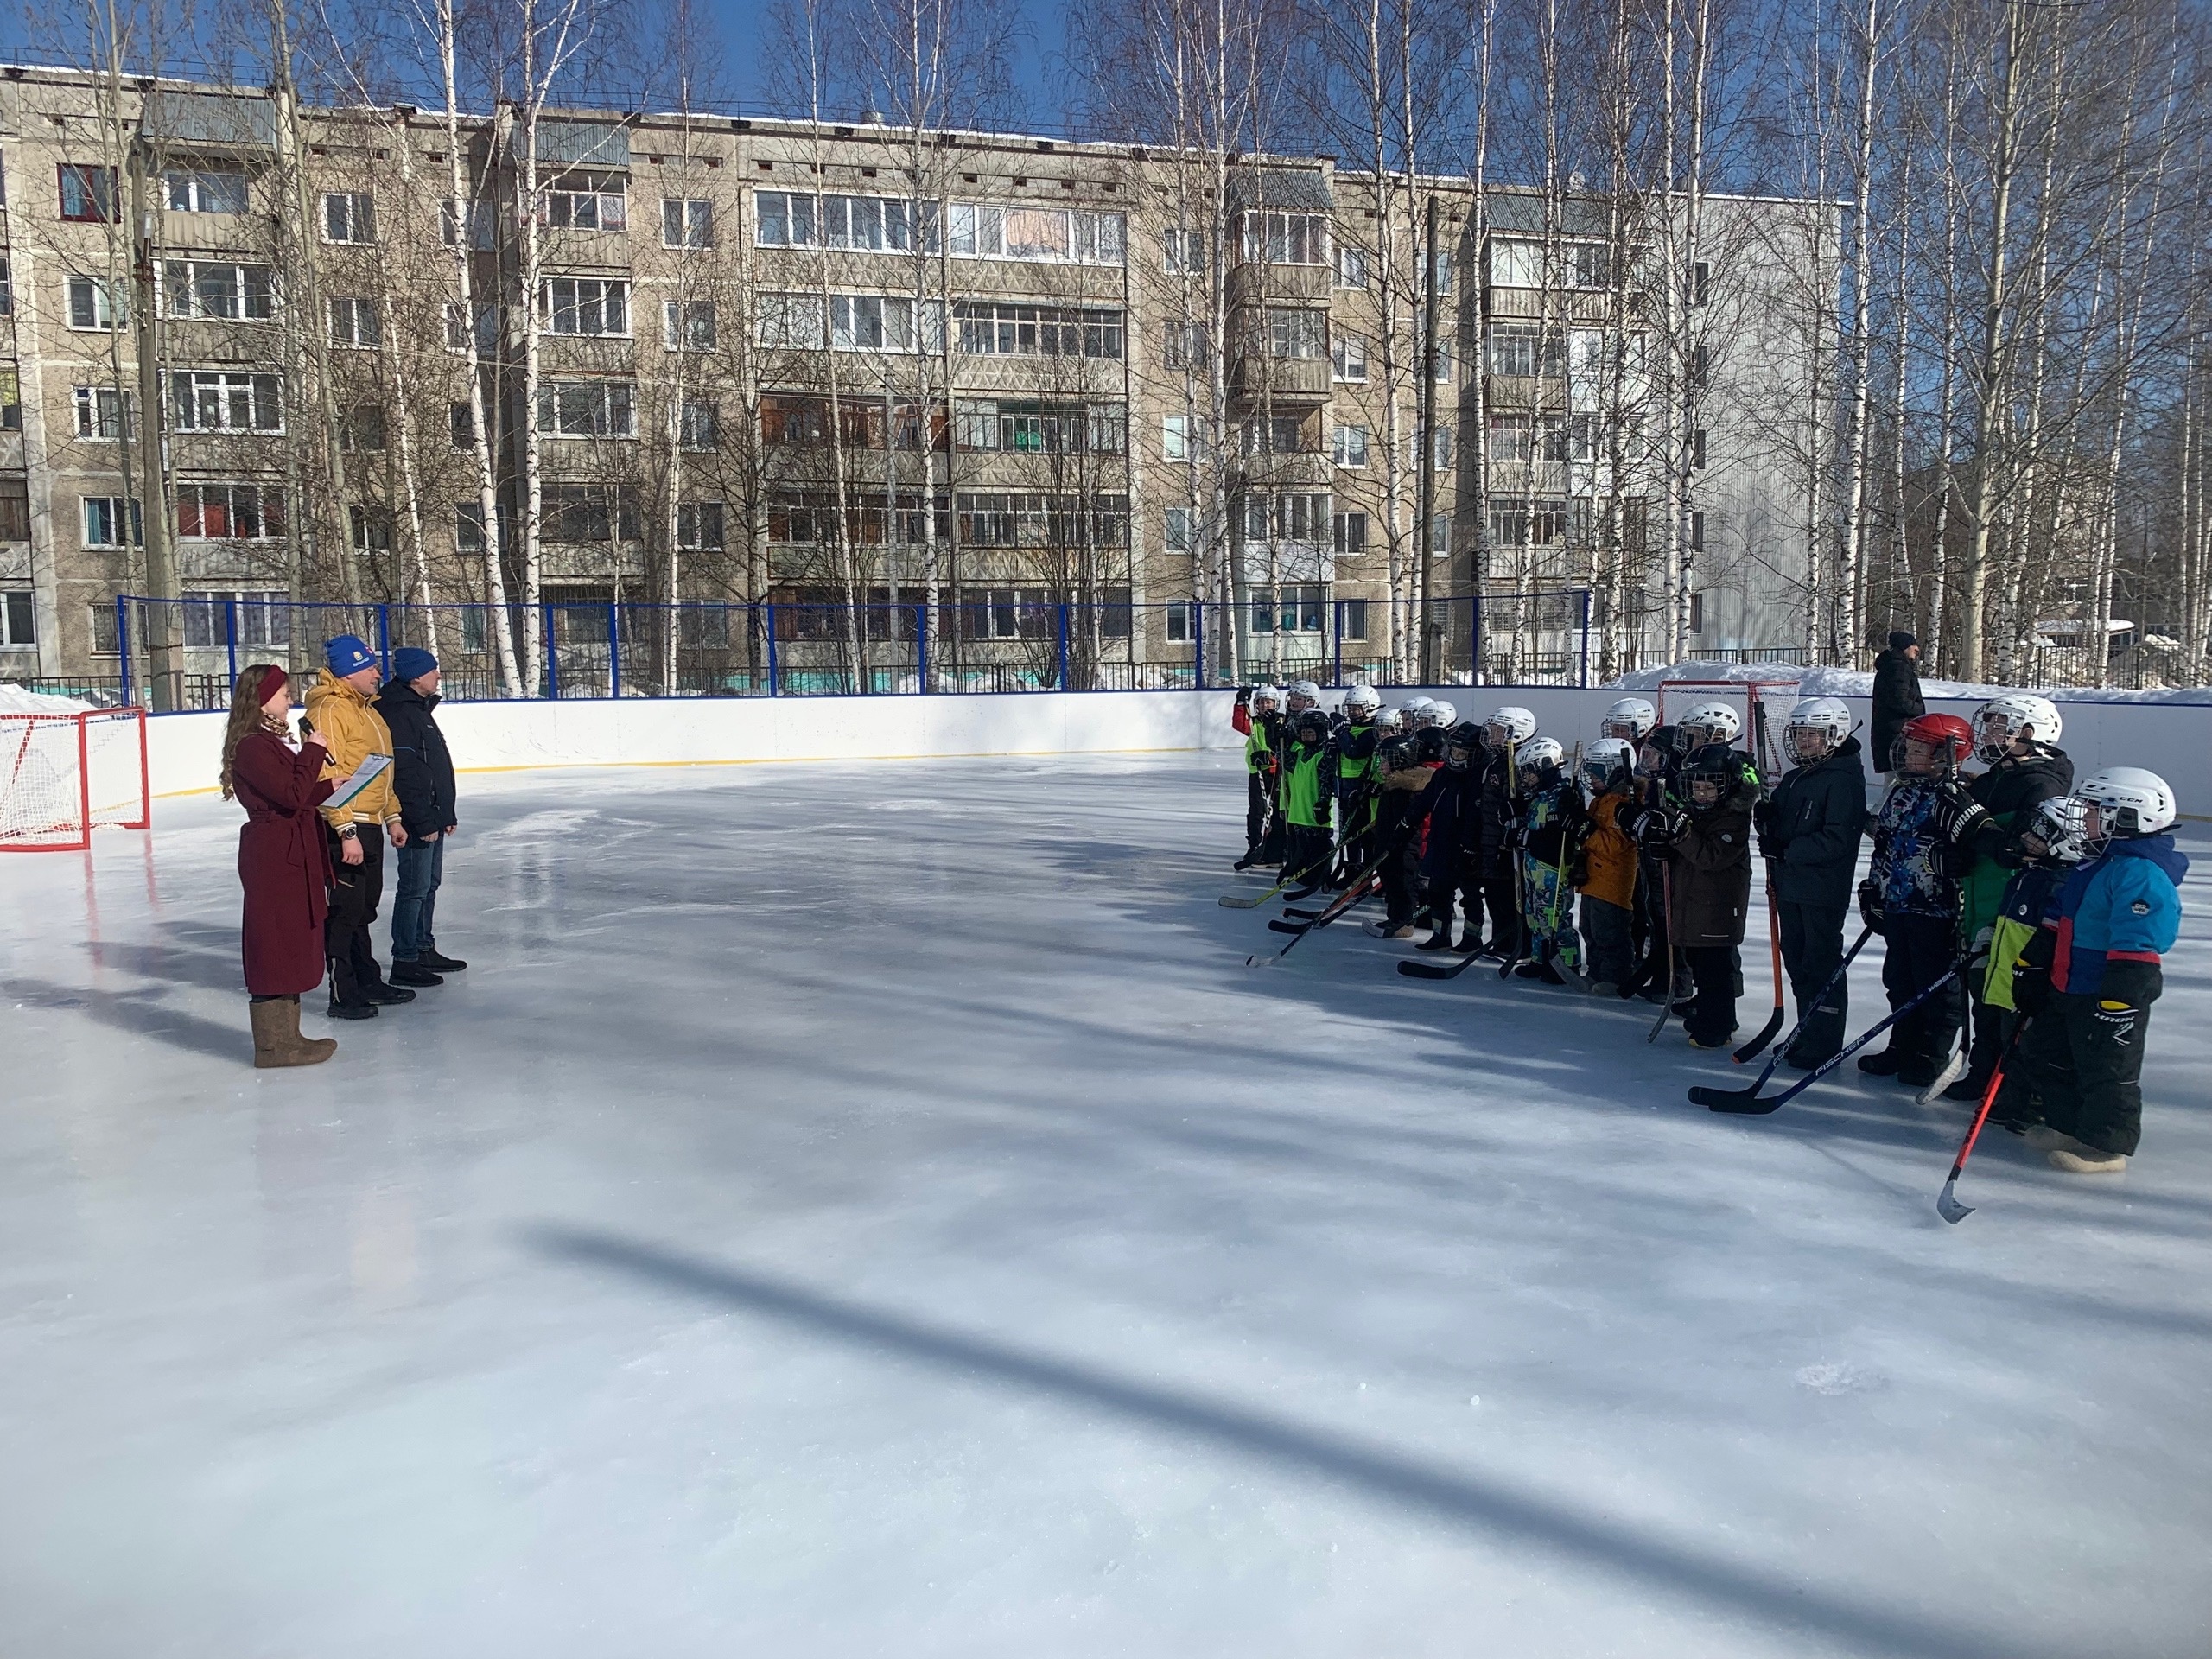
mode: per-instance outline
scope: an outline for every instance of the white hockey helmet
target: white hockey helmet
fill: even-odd
[[[1530,740],[1536,732],[1537,722],[1531,710],[1519,706],[1507,705],[1494,710],[1485,721],[1494,745],[1518,745]]]
[[[2078,862],[2088,851],[2083,829],[2088,803],[2078,796],[2058,796],[2047,798],[2036,805],[2021,833],[2044,842],[2050,857],[2063,862]]]
[[[1290,699],[1304,699],[1301,709],[1293,712],[1302,712],[1302,709],[1317,707],[1320,698],[1320,688],[1314,681],[1301,679],[1289,683],[1287,689]]]
[[[1381,697],[1372,686],[1363,683],[1355,683],[1344,695],[1342,706],[1348,716],[1356,709],[1363,709],[1370,718],[1381,707]]]
[[[1546,768],[1556,768],[1564,764],[1565,753],[1558,740],[1538,734],[1518,743],[1515,754],[1516,768],[1525,780]]]
[[[1420,729],[1426,724],[1425,712],[1430,705],[1432,700],[1423,696],[1416,696],[1403,702],[1397,709],[1402,729],[1409,732]]]
[[[1387,734],[1399,732],[1402,728],[1401,712],[1395,709],[1382,709],[1375,714],[1372,722],[1377,731]]]
[[[1648,699],[1638,696],[1619,698],[1610,707],[1601,721],[1600,730],[1602,737],[1624,739],[1632,745],[1653,730],[1657,721],[1656,707]]]
[[[1839,698],[1817,697],[1802,700],[1791,709],[1783,730],[1783,753],[1793,764],[1802,765],[1834,753],[1850,735],[1854,723],[1849,707]],[[1826,738],[1826,747],[1816,753],[1801,753],[1799,734],[1821,733]]]
[[[2055,746],[2063,731],[2063,720],[2056,705],[2049,699],[2033,693],[2016,692],[1993,698],[1978,708],[1973,721],[1976,755],[1986,764],[1993,765],[2003,756],[2012,741],[2024,732],[2038,743]]]
[[[1262,683],[1253,689],[1250,698],[1251,704],[1255,707],[1263,702],[1270,703],[1280,709],[1283,700],[1283,695],[1280,689],[1269,683]]]
[[[2158,774],[2137,767],[2110,767],[2094,773],[2075,789],[2077,798],[2099,810],[2101,833],[2097,840],[2158,834],[2172,825],[2177,816],[2176,799],[2170,785]]]
[[[1706,743],[1733,744],[1742,733],[1741,715],[1729,703],[1713,698],[1696,703],[1681,714],[1675,723],[1693,748]]]
[[[1580,765],[1581,776],[1593,790],[1601,791],[1625,786],[1630,777],[1635,765],[1635,748],[1628,739],[1605,735],[1593,741],[1584,753]]]
[[[1448,728],[1458,723],[1456,709],[1451,702],[1442,700],[1430,700],[1427,705],[1425,724]]]

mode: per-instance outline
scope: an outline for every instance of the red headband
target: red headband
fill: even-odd
[[[289,676],[282,666],[270,665],[264,674],[257,692],[257,700],[264,704],[277,693],[289,686]]]

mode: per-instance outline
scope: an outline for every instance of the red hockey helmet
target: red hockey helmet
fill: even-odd
[[[1943,755],[1948,767],[1954,768],[1974,752],[1974,728],[1965,718],[1951,714],[1930,713],[1914,717],[1904,724],[1898,733],[1897,762],[1902,763],[1904,743],[1919,742]]]

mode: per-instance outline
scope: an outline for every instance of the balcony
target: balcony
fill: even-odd
[[[1239,356],[1231,365],[1230,395],[1241,399],[1325,404],[1332,394],[1332,365],[1325,354],[1316,358],[1275,358],[1256,351]]]

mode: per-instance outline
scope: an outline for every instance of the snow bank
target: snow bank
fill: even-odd
[[[0,714],[73,714],[86,712],[93,705],[66,697],[35,692],[16,684],[0,683]]]
[[[1669,680],[1711,680],[1733,683],[1787,681],[1797,683],[1801,696],[1871,698],[1872,677],[1871,671],[1783,664],[1723,664],[1688,660],[1663,667],[1636,671],[1608,683],[1608,690],[1650,691]],[[2202,688],[2171,688],[2141,690],[2063,687],[2050,688],[1973,683],[1923,677],[1920,685],[1927,700],[1969,700],[1978,702],[2015,690],[2031,690],[2058,702],[2111,702],[2171,704],[2212,707],[2212,690]]]

